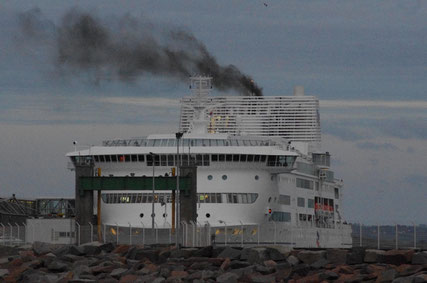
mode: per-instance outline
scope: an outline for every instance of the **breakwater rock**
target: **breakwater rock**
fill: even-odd
[[[173,246],[136,246],[94,243],[77,246],[60,246],[36,242],[31,246],[11,253],[0,255],[0,282],[149,282],[228,282],[338,282],[427,282],[427,252],[408,250],[398,250],[384,251],[355,248],[347,250],[339,249],[315,250],[299,250],[285,251],[279,247],[254,247],[250,248],[222,247],[184,248],[178,250]]]

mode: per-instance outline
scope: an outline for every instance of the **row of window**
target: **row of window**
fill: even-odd
[[[267,162],[266,166],[292,167],[296,157],[288,156],[279,156],[275,155],[271,156],[246,154],[214,154],[210,155],[206,154],[193,154],[191,155],[185,154],[180,155],[180,162],[185,165],[194,164],[197,166],[209,166],[211,162],[259,162],[263,163]],[[175,166],[178,162],[176,155],[171,154],[165,155],[156,155],[153,157],[152,155],[136,154],[130,155],[93,155],[95,162],[104,162],[108,163],[123,162],[146,162],[148,166],[153,166],[153,160],[154,162],[154,166]],[[74,163],[80,157],[73,157],[70,157]]]
[[[199,203],[236,203],[247,204],[253,203],[258,199],[258,194],[254,193],[198,193],[197,199]],[[153,203],[153,193],[104,193],[101,197],[104,203]],[[154,193],[154,202],[163,204],[172,202],[172,194],[168,193]]]
[[[288,205],[292,204],[291,203],[291,197],[288,195],[279,195],[279,204]],[[297,200],[297,206],[300,207],[305,207],[305,199],[301,197],[298,197]],[[307,199],[307,207],[310,208],[314,208],[314,199]]]
[[[204,146],[202,147],[215,146],[274,146],[278,143],[268,140],[247,140],[229,139],[225,140],[221,139],[181,139],[180,146],[187,147],[197,147]],[[154,147],[177,147],[176,139],[131,139],[127,140],[111,140],[103,142],[103,146],[131,146]]]

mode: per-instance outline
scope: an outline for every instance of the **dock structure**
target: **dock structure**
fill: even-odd
[[[174,192],[179,188],[178,209],[178,215],[172,214],[172,223],[180,223],[180,221],[191,222],[189,221],[197,222],[197,167],[192,165],[188,166],[180,166],[180,174],[179,178],[174,176],[142,177],[130,176],[101,176],[101,172],[95,172],[94,168],[94,164],[91,156],[85,156],[74,162],[75,180],[75,201],[76,225],[84,226],[93,224],[94,191],[96,191],[98,196],[97,201],[97,224],[98,238],[102,239],[101,230],[102,221],[101,196],[101,191],[126,191],[130,190],[145,191],[164,191],[166,190]],[[81,230],[80,241],[82,243],[90,242],[91,237],[90,232]],[[175,208],[175,202],[171,205]]]

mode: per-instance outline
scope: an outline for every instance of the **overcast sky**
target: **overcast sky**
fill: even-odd
[[[176,131],[179,112],[178,99],[189,92],[187,84],[179,80],[145,74],[130,83],[107,79],[94,82],[92,72],[63,73],[57,68],[55,44],[42,36],[37,40],[29,39],[21,33],[19,15],[35,8],[40,10],[40,17],[47,24],[59,25],[64,14],[72,8],[91,13],[97,18],[106,21],[127,15],[154,26],[153,33],[173,27],[193,33],[221,65],[233,64],[250,76],[262,87],[265,95],[291,95],[294,85],[304,85],[307,94],[316,95],[321,101],[322,148],[332,153],[335,175],[345,181],[343,214],[350,221],[370,223],[427,223],[427,2],[417,1],[147,1],[6,1],[0,3],[0,196],[9,198],[14,192],[18,198],[48,196],[73,196],[74,188],[73,172],[67,171],[65,153],[72,150],[72,140],[78,140],[80,144],[97,144],[106,138],[141,136],[153,133],[168,133]],[[213,91],[217,95],[236,95],[231,91],[225,92]]]

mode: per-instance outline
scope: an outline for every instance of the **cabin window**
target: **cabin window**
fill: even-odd
[[[138,154],[138,161],[140,162],[144,162],[144,155],[140,154],[139,156]]]
[[[156,166],[160,166],[160,156],[159,155],[155,155],[154,158],[154,165]]]
[[[247,162],[253,162],[254,159],[254,155],[247,155]]]
[[[308,189],[312,190],[313,188],[313,184],[314,182],[312,181],[299,178],[296,178],[296,186],[300,188]]]
[[[105,155],[105,162],[111,162],[110,155]]]
[[[235,155],[237,154],[233,155],[233,162],[239,162],[239,155]]]
[[[225,155],[224,154],[220,154],[219,157],[219,162],[224,162],[225,160]]]
[[[212,158],[212,162],[217,162],[218,160],[218,155],[214,154],[210,157]]]
[[[226,160],[227,162],[231,162],[232,160],[232,155],[231,154],[227,154],[226,156]]]
[[[117,162],[117,155],[111,155],[110,157],[112,162]]]
[[[105,162],[105,160],[104,155],[100,155],[99,158],[100,156],[100,162]]]
[[[227,175],[223,175],[222,178],[223,180],[227,180]]]
[[[298,197],[297,202],[298,207],[305,207],[305,199],[303,198]]]
[[[137,162],[137,155],[131,155],[131,161],[133,162]]]
[[[166,155],[162,155],[160,156],[161,160],[161,166],[167,166],[167,156]]]
[[[246,162],[247,158],[247,155],[243,154],[240,156],[240,161],[242,162]]]
[[[262,162],[265,162],[266,160],[266,156],[264,155],[263,154],[260,158],[261,163]]]
[[[260,160],[260,156],[259,155],[255,155],[254,158],[254,162],[259,162]]]
[[[310,208],[314,208],[314,199],[307,199],[307,207]]]
[[[99,157],[96,155],[94,156],[95,162],[99,162]],[[71,158],[74,163],[75,161],[75,157],[73,157]]]

